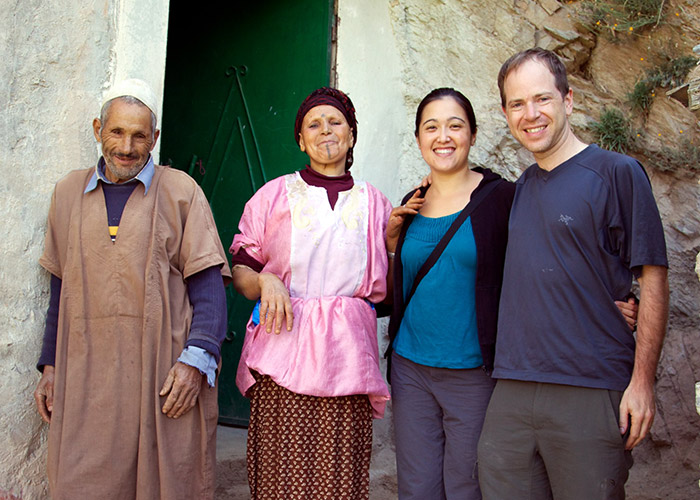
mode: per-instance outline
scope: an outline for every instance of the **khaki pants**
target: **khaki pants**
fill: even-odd
[[[622,392],[561,385],[507,380],[499,380],[490,402],[478,448],[479,478],[484,500],[599,500],[620,500],[625,498],[624,486],[632,463],[631,453],[623,449],[626,437],[620,434],[618,418]]]

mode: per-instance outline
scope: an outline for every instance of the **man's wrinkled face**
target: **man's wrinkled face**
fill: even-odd
[[[159,130],[153,132],[151,110],[147,107],[139,103],[130,103],[118,98],[111,102],[104,124],[98,119],[93,120],[93,127],[95,138],[101,145],[103,155],[106,165],[105,174],[108,180],[115,183],[124,182],[136,176],[146,163],[159,135]]]

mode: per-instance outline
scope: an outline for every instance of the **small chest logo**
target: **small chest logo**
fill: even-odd
[[[561,222],[568,226],[570,222],[574,221],[573,217],[567,215],[561,214],[560,213],[559,222]]]

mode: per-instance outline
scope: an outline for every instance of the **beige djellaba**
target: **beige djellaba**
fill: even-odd
[[[88,498],[105,500],[212,499],[215,487],[215,444],[218,407],[216,388],[209,388],[204,377],[197,405],[180,419],[170,419],[160,412],[165,399],[158,393],[187,340],[192,313],[186,286],[187,277],[212,266],[219,266],[226,281],[230,280],[230,272],[206,198],[193,180],[183,172],[158,165],[148,193],[139,183],[125,206],[116,240],[113,244],[108,231],[106,205],[101,185],[91,192],[83,193],[94,169],[73,171],[57,183],[51,202],[45,248],[39,264],[62,280],[56,358],[54,406],[49,434],[48,471],[52,500]]]

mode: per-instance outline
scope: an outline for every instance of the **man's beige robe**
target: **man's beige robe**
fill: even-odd
[[[182,172],[158,165],[147,195],[142,184],[137,186],[125,206],[115,243],[109,237],[105,200],[101,186],[85,195],[83,191],[95,169],[73,171],[56,184],[49,214],[45,248],[39,264],[62,280],[56,353],[54,406],[50,423],[48,469],[52,500],[101,499],[178,500],[211,499],[214,493],[216,423],[218,411],[216,388],[209,388],[204,377],[197,405],[178,420],[165,417],[161,411],[165,398],[158,395],[169,371],[183,350],[193,315],[186,288],[186,278],[211,266],[221,266],[223,276],[228,279],[230,272],[206,198],[193,180]]]

